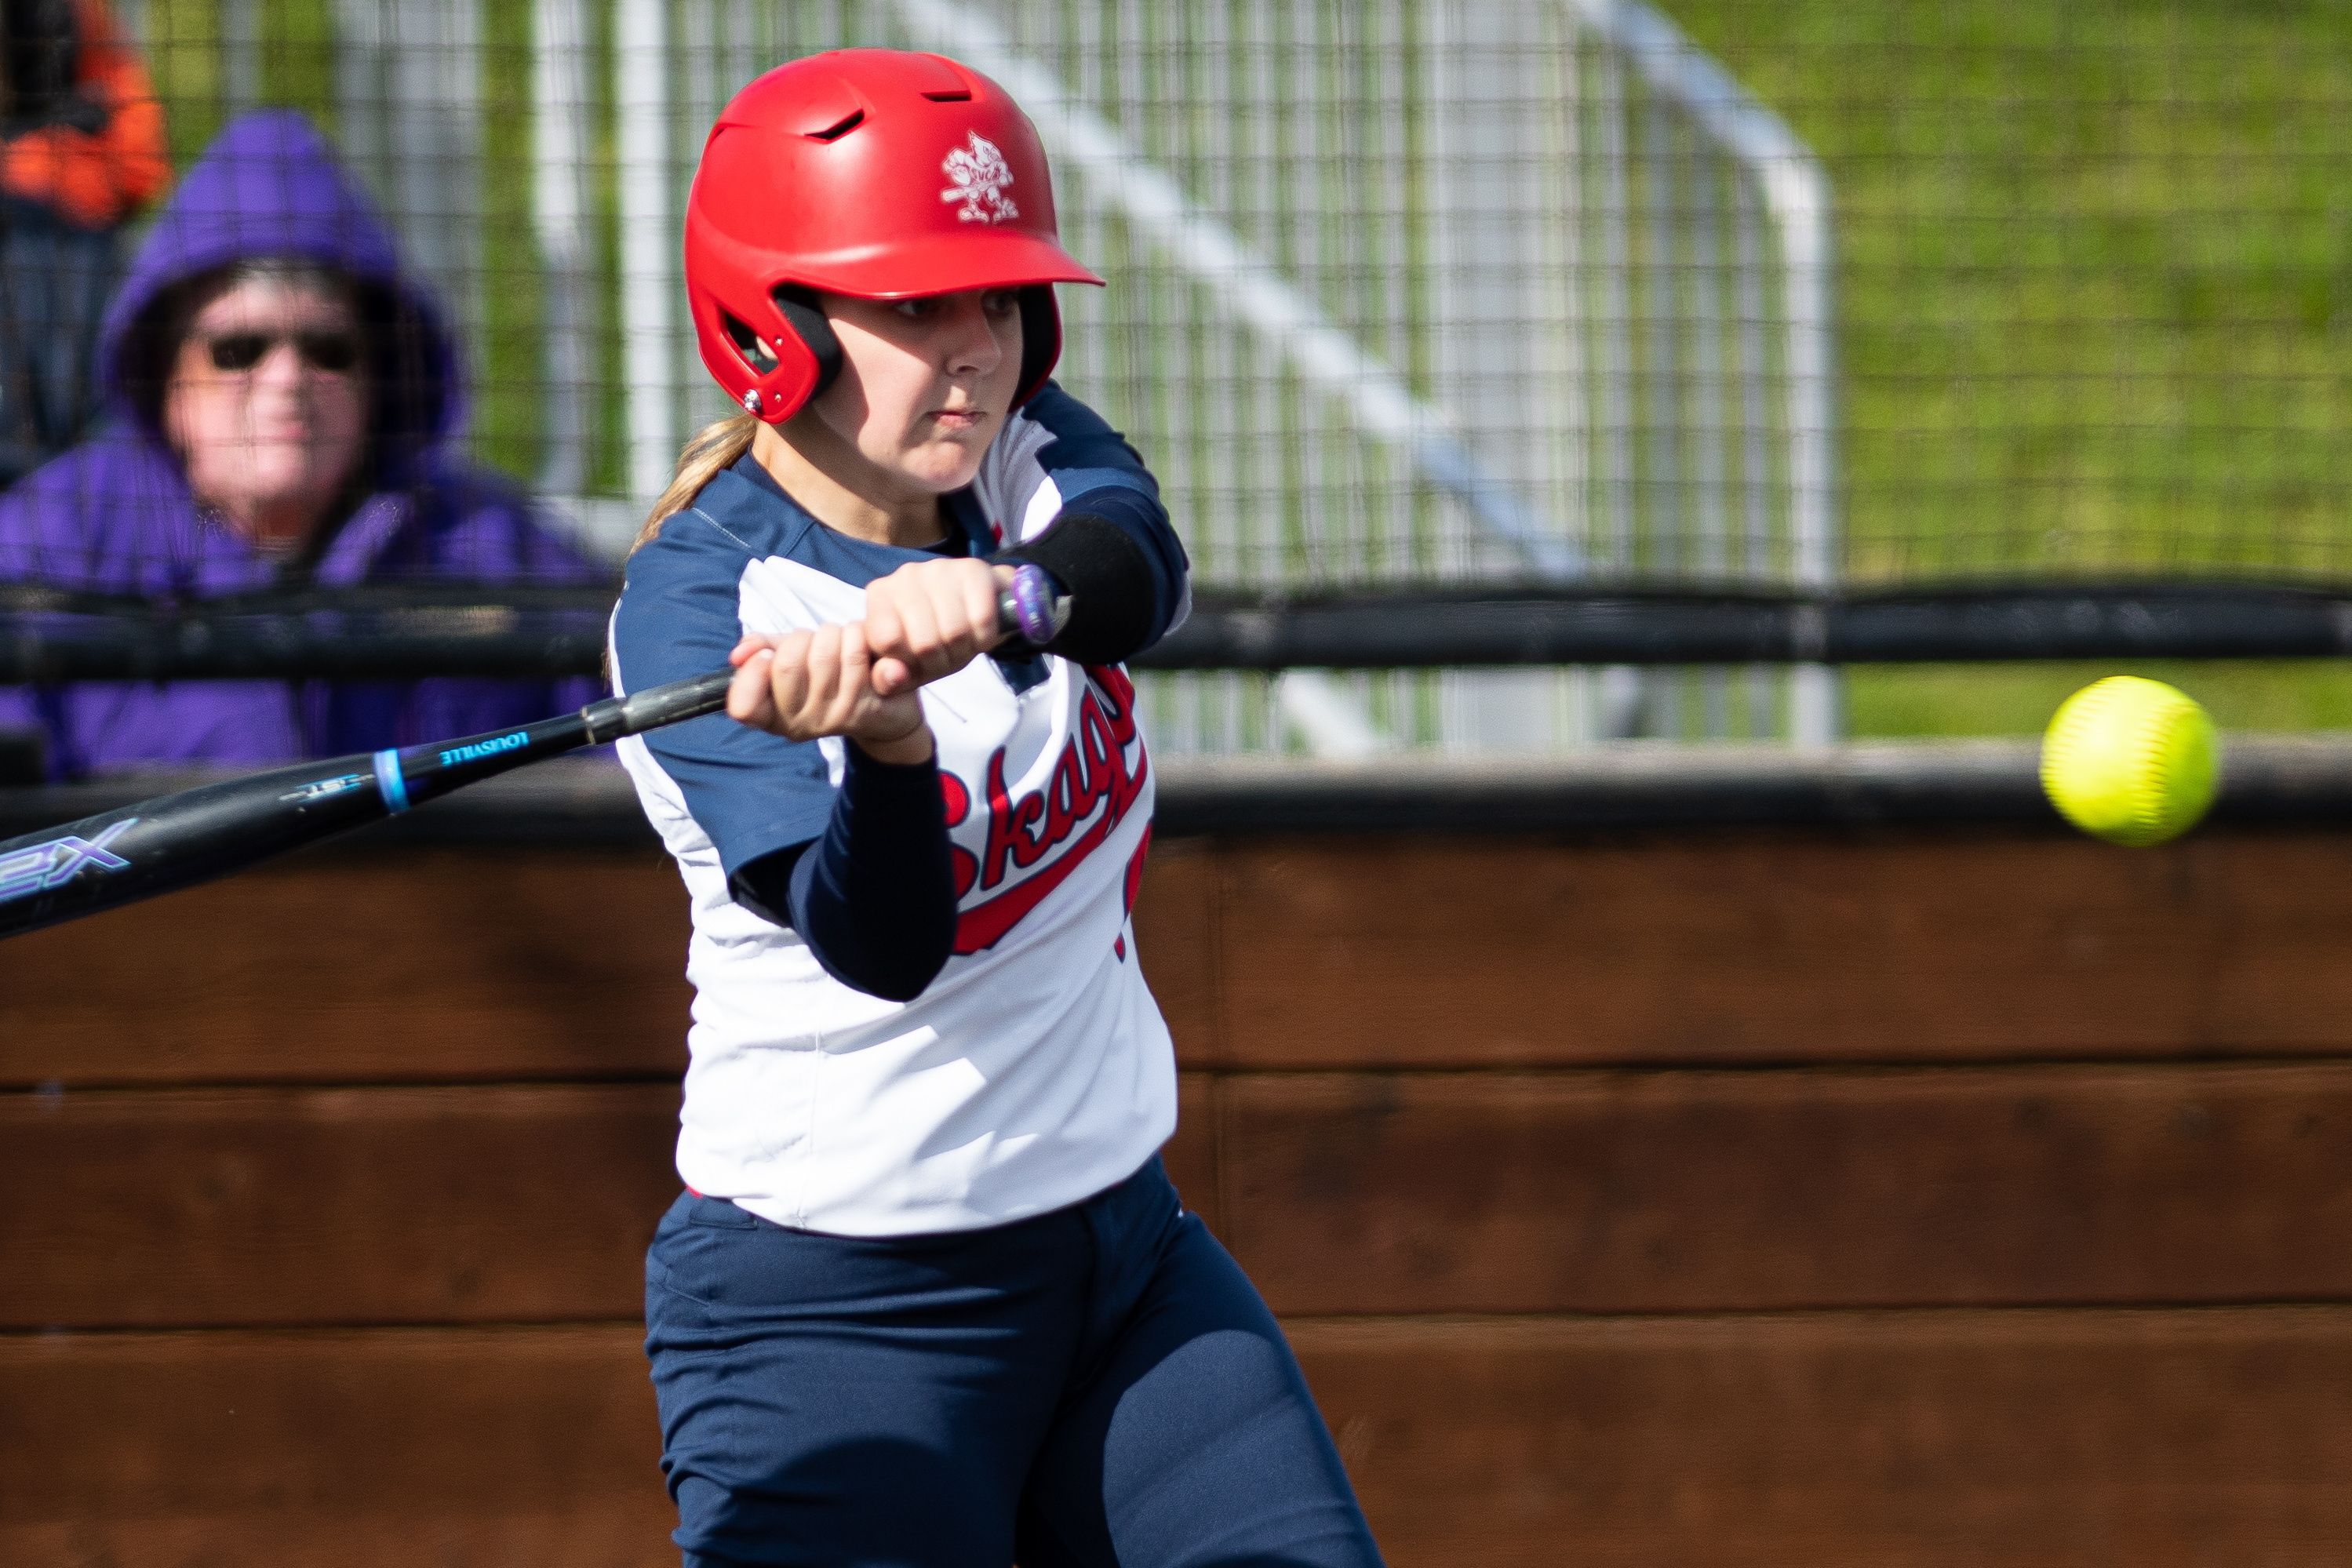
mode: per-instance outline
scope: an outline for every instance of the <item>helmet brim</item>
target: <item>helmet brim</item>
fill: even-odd
[[[975,289],[1012,287],[1063,282],[1104,286],[1104,281],[1055,244],[1024,233],[975,231],[800,258],[787,281],[856,298],[884,299],[916,298]]]

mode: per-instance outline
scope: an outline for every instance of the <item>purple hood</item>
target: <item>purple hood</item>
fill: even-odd
[[[387,387],[379,377],[376,438],[380,486],[398,485],[461,432],[466,415],[463,367],[436,300],[424,282],[401,267],[393,236],[377,207],[306,117],[288,109],[251,111],[231,122],[186,173],[152,227],[104,319],[100,347],[100,373],[113,410],[160,440],[154,392],[162,366],[142,361],[163,323],[151,318],[175,285],[221,267],[253,258],[302,259],[340,270],[376,295],[394,337],[390,358],[399,383]]]
[[[146,240],[103,327],[101,371],[117,414],[107,429],[21,480],[0,499],[0,582],[177,602],[298,586],[338,587],[397,581],[592,584],[612,576],[542,525],[513,482],[462,461],[452,449],[465,415],[459,360],[435,299],[398,262],[389,228],[317,131],[299,113],[268,110],[236,120],[185,176]],[[379,367],[371,490],[323,541],[309,570],[290,574],[200,509],[157,425],[165,324],[173,285],[242,258],[299,258],[341,269],[359,284]],[[258,764],[485,731],[581,704],[594,695],[589,681],[432,680],[341,684],[253,682],[92,683],[40,690],[0,686],[0,727],[43,731],[53,778],[162,763]]]

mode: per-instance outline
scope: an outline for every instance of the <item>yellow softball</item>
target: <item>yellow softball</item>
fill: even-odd
[[[2132,676],[2111,676],[2080,690],[2060,706],[2044,734],[2040,777],[2050,800],[2068,821],[2090,834],[2125,846],[2141,847],[2161,843],[2187,831],[2201,818],[2212,800],[2218,781],[2218,742],[2212,720],[2197,702],[2168,684]]]

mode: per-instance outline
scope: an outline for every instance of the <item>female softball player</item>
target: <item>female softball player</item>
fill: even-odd
[[[1061,346],[1053,283],[1099,283],[1059,246],[1045,160],[1031,124],[993,82],[941,57],[860,50],[812,57],[766,74],[727,107],[708,141],[687,208],[686,282],[705,364],[745,412],[697,435],[633,553],[611,640],[616,688],[637,688],[736,661],[729,712],[621,744],[646,808],[678,862],[692,901],[693,1019],[678,1162],[688,1188],[663,1219],[647,1259],[648,1345],[686,1563],[965,1565],[1375,1564],[1378,1554],[1288,1347],[1254,1288],[1171,1187],[1155,1153],[1175,1124],[1171,1039],[1138,968],[1128,914],[1149,837],[1154,783],[1121,664],[1186,613],[1186,562],[1148,471],[1116,433],[1046,379]]]

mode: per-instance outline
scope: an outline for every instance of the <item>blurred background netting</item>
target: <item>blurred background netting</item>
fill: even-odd
[[[1836,185],[1844,417],[1844,573],[1854,582],[2147,575],[2344,580],[2352,564],[2346,444],[2352,373],[2352,8],[2340,4],[1678,4],[1675,14],[1816,148]]]
[[[1684,591],[1867,590],[2000,581],[2352,581],[2344,435],[2352,371],[2352,5],[1957,0],[146,0],[115,9],[144,50],[183,166],[242,108],[294,105],[331,135],[391,214],[407,255],[446,297],[476,374],[472,453],[535,488],[606,556],[622,548],[687,434],[727,409],[697,364],[676,270],[681,204],[700,140],[729,93],[778,60],[845,43],[937,48],[1001,77],[1033,112],[1054,156],[1066,238],[1113,287],[1067,290],[1064,382],[1129,433],[1154,465],[1208,591],[1511,581]],[[1800,672],[1541,672],[1346,676],[1286,684],[1215,674],[1156,678],[1162,729],[1181,746],[1269,746],[1302,726],[1320,749],[1500,740],[1548,746],[1624,734],[1826,737],[1837,695]]]

